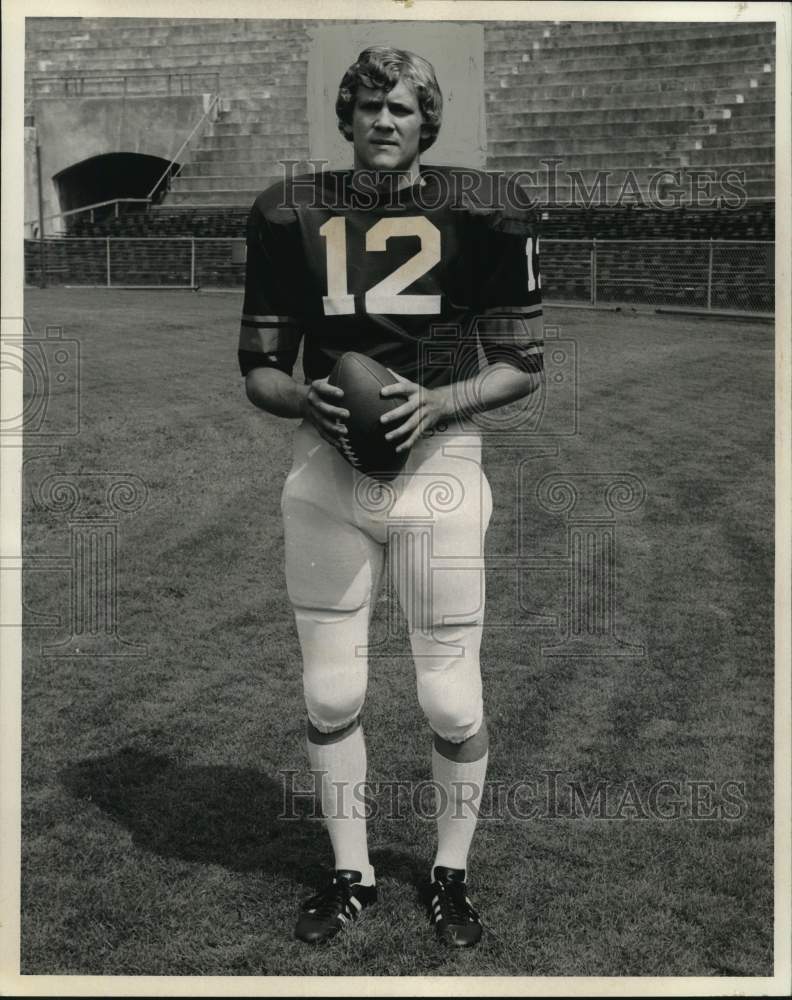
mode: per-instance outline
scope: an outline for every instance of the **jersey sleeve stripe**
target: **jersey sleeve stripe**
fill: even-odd
[[[252,370],[260,367],[278,369],[291,376],[297,356],[298,351],[283,351],[271,353],[264,353],[257,351],[250,351],[239,349],[238,354],[238,360],[241,373],[245,377]]]
[[[239,350],[262,353],[269,353],[286,350],[293,350],[299,347],[300,337],[298,329],[294,327],[289,328],[272,326],[260,327],[250,327],[243,323],[240,328],[239,345]]]
[[[295,326],[296,322],[292,317],[276,315],[260,315],[242,314],[241,321],[244,326],[256,327],[287,326]]]
[[[487,308],[480,310],[481,315],[488,318],[499,317],[507,318],[507,315],[516,315],[526,319],[535,318],[543,315],[543,311],[541,307],[520,305],[518,306],[503,306]]]
[[[545,341],[527,336],[519,331],[515,331],[510,334],[500,335],[497,339],[485,337],[481,338],[483,343],[495,346],[513,347],[516,346],[521,349],[542,350]]]
[[[539,355],[543,353],[544,346],[542,341],[523,341],[517,339],[510,341],[502,340],[496,343],[484,343],[485,349],[506,351],[522,355],[526,355],[530,354]]]

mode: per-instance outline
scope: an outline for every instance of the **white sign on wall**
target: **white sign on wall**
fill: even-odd
[[[373,44],[386,44],[415,52],[433,64],[444,99],[443,123],[436,143],[421,157],[424,163],[484,168],[486,155],[486,137],[484,115],[483,29],[481,25],[425,22],[368,22],[359,24],[324,24],[314,26],[308,72],[308,109],[310,158],[329,160],[330,168],[339,169],[352,166],[352,145],[338,132],[335,105],[339,85],[343,75],[362,50]]]

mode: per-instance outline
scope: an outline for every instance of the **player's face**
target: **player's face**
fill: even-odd
[[[353,139],[356,169],[405,172],[417,168],[423,119],[415,92],[409,84],[401,80],[389,91],[377,90],[362,85],[358,88],[352,121]]]

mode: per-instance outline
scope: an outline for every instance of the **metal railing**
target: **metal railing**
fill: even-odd
[[[622,303],[653,308],[678,308],[714,312],[726,311],[757,315],[772,314],[774,307],[774,243],[765,241],[577,240],[541,239],[542,295],[548,304],[606,307]],[[39,241],[25,241],[25,280],[30,284],[100,285],[111,288],[159,288],[240,287],[244,284],[245,239],[238,237],[66,237],[46,239],[43,272],[39,254]]]
[[[54,76],[36,76],[30,80],[33,98],[60,97],[118,96],[150,95],[183,96],[219,91],[219,71],[151,72],[144,71],[102,75],[79,72]]]
[[[95,222],[95,210],[113,205],[113,214],[116,219],[120,216],[120,205],[136,203],[148,205],[150,201],[149,197],[144,198],[118,198],[99,202],[73,209],[48,215],[43,217],[43,222],[49,222],[55,219],[64,219],[83,214],[88,214],[91,222]],[[39,219],[27,221],[24,225],[38,227]]]
[[[147,196],[150,201],[163,182],[166,182],[168,190],[173,180],[181,171],[184,164],[179,160],[182,154],[194,137],[196,133],[215,110],[220,99],[216,92],[212,98],[203,115],[195,125],[174,156]],[[178,161],[178,168],[173,170]]]

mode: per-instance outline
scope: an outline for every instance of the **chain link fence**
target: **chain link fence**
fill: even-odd
[[[599,305],[633,304],[646,306],[754,313],[772,313],[774,308],[774,243],[758,241],[676,240],[563,240],[541,239],[541,258],[543,298],[548,302]]]
[[[577,240],[541,239],[542,293],[547,303],[601,306],[628,304],[645,306],[770,314],[774,310],[774,242],[685,241]],[[61,237],[41,241],[25,240],[25,275],[27,284],[102,286],[113,288],[236,288],[244,285],[245,261],[244,238]]]
[[[231,288],[244,286],[245,272],[245,240],[240,238],[150,237],[64,237],[51,239],[25,241],[25,281],[31,285],[104,286],[110,288],[172,288],[193,289],[203,287]]]

